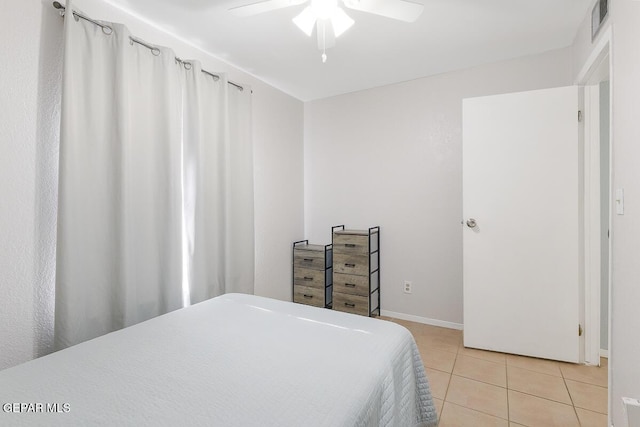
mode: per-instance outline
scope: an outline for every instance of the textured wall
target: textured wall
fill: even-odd
[[[270,97],[259,96],[254,92],[254,111],[270,111],[274,114],[254,114],[254,159],[256,254],[256,275],[255,294],[268,297],[290,301],[292,296],[291,279],[291,243],[303,238],[304,203],[303,150],[303,108],[301,103],[292,103],[290,96],[274,93]]]
[[[595,42],[611,27],[613,36],[611,55],[612,61],[611,89],[612,99],[612,115],[610,125],[612,129],[612,158],[613,190],[624,189],[625,215],[612,214],[611,244],[612,271],[610,311],[610,346],[609,350],[610,382],[610,420],[614,426],[627,426],[626,418],[621,401],[622,396],[640,399],[640,341],[637,334],[640,329],[640,316],[637,311],[640,298],[640,287],[637,282],[640,275],[640,188],[640,126],[638,122],[638,101],[640,97],[640,54],[640,2],[632,0],[609,1],[610,15]],[[579,73],[593,49],[590,32],[591,25],[590,16],[586,16],[574,43],[574,72]]]
[[[0,370],[48,353],[52,342],[55,277],[55,245],[58,133],[62,20],[48,0],[26,0],[6,3],[0,18],[1,37],[0,122],[0,251]],[[303,103],[267,85],[253,77],[186,43],[101,1],[91,0],[76,0],[75,6],[96,19],[123,22],[136,35],[153,43],[169,46],[181,57],[199,59],[206,70],[226,72],[232,80],[253,86],[253,116],[256,246],[256,294],[288,300],[291,294],[290,243],[303,235]]]
[[[462,196],[462,98],[570,85],[572,81],[570,49],[563,49],[542,54],[411,81],[307,103],[305,109],[305,221],[306,237],[320,243],[330,242],[330,227],[339,223],[354,228],[381,225],[381,285],[383,310],[462,324],[462,228],[461,224]],[[413,294],[403,294],[403,280],[413,281]]]
[[[57,162],[57,131],[55,107],[59,100],[59,85],[52,82],[59,76],[60,54],[51,20],[57,17],[51,9],[44,13],[39,2],[31,1],[7,3],[0,16],[2,56],[0,111],[2,122],[0,129],[0,197],[2,204],[0,211],[0,231],[2,238],[0,245],[0,368],[8,367],[47,352],[51,345],[52,317],[52,304],[55,240],[55,194],[57,175],[54,166]]]
[[[638,118],[638,101],[640,97],[640,84],[638,80],[640,73],[640,2],[629,0],[619,0],[611,3],[611,24],[613,28],[613,74],[611,83],[613,110],[612,122],[613,172],[613,189],[624,189],[625,201],[625,215],[613,215],[612,246],[611,335],[610,339],[611,405],[612,418],[614,426],[625,426],[626,421],[621,402],[623,396],[640,399],[640,341],[638,332],[640,328],[640,316],[637,311],[640,300],[640,287],[637,282],[640,275],[640,129]]]

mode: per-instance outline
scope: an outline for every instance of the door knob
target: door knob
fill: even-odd
[[[476,227],[477,224],[475,219],[473,218],[471,218],[467,220],[466,223],[469,228],[473,228]]]

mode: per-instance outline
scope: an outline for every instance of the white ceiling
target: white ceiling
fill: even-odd
[[[592,0],[412,0],[425,4],[424,12],[415,23],[406,23],[347,9],[356,24],[338,39],[334,48],[327,50],[328,60],[322,64],[315,37],[307,37],[291,21],[306,5],[299,5],[251,17],[240,18],[229,13],[227,8],[252,3],[258,0],[105,0],[112,4],[145,17],[159,26],[295,97],[306,101],[394,83],[569,46],[573,41],[578,27],[591,5]]]

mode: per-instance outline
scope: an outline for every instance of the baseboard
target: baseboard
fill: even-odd
[[[453,329],[459,330],[463,330],[463,324],[433,319],[407,314],[389,311],[385,310],[381,310],[381,315],[384,316],[402,320],[406,320],[429,325]]]
[[[608,358],[608,350],[602,349],[600,349],[600,357]]]

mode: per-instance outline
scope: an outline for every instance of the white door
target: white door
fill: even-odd
[[[464,346],[565,361],[578,362],[579,348],[580,212],[579,158],[578,87],[566,87],[468,99],[463,100],[463,178]]]

